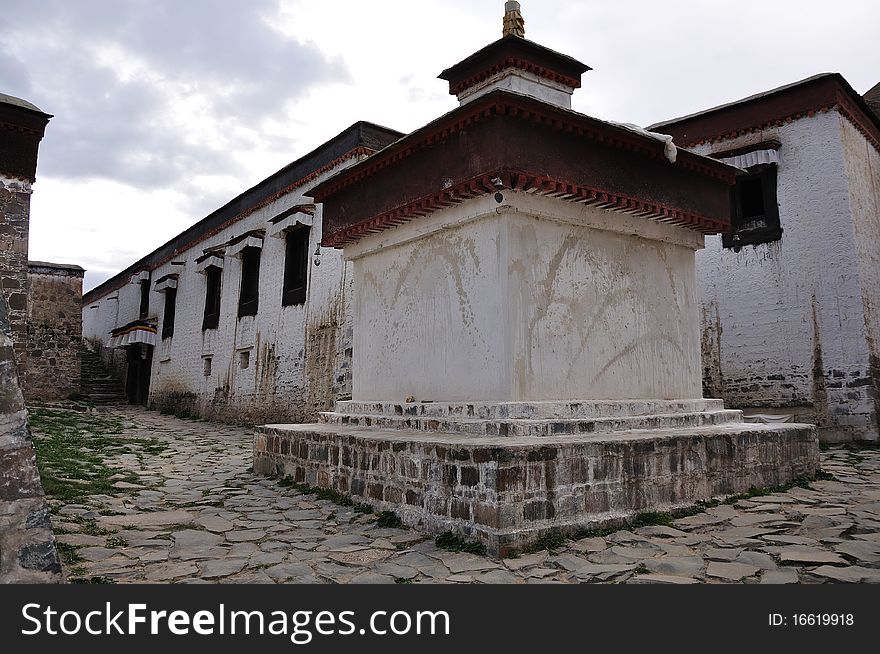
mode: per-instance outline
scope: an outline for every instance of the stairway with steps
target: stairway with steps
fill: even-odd
[[[97,353],[84,347],[81,353],[81,392],[85,400],[95,405],[112,405],[128,403],[123,386],[119,380],[110,375]]]
[[[355,402],[337,402],[335,411],[320,413],[318,422],[329,425],[451,433],[475,436],[544,437],[597,434],[638,430],[692,428],[742,423],[742,413],[738,410],[724,410],[723,401],[698,399],[669,401],[657,400],[629,401],[557,402],[456,403],[421,403],[399,404]]]

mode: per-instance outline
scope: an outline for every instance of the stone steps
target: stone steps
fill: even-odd
[[[480,437],[546,437],[606,433],[637,430],[678,429],[723,425],[742,422],[742,412],[737,410],[717,410],[712,411],[613,417],[586,419],[485,419],[450,416],[438,418],[425,416],[407,416],[327,412],[319,414],[319,423],[353,427],[368,427],[382,429],[451,433]]]
[[[85,399],[96,405],[108,405],[127,404],[127,398],[120,382],[111,376],[101,361],[99,356],[90,350],[84,349],[81,353],[81,382],[80,386],[81,392]]]
[[[711,412],[724,410],[723,400],[713,399],[685,399],[681,400],[631,400],[617,401],[605,400],[581,401],[501,402],[419,402],[405,403],[342,401],[336,402],[334,414],[445,418],[450,417],[489,420],[513,419],[518,420],[596,419],[601,418]]]

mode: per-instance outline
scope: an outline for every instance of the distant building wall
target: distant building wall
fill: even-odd
[[[80,352],[82,336],[82,286],[84,270],[78,266],[37,262],[29,262],[28,271],[29,290],[27,348],[28,364],[24,392],[27,400],[52,400],[65,399],[80,394]]]
[[[126,349],[112,346],[110,332],[140,318],[141,288],[136,277],[143,271],[149,271],[150,287],[147,320],[158,326],[149,383],[149,405],[170,412],[197,414],[210,419],[239,423],[298,422],[314,420],[320,411],[329,410],[337,399],[351,398],[352,327],[351,294],[352,269],[336,249],[319,247],[322,236],[322,211],[303,192],[400,137],[397,132],[359,123],[241,195],[143,260],[85,295],[82,306],[84,339],[99,352],[106,367],[123,380],[127,373]],[[291,221],[310,226],[307,247],[307,290],[303,301],[285,306],[283,299],[286,252],[285,235],[273,219],[293,229]],[[257,315],[239,315],[239,297],[242,284],[242,260],[228,244],[237,238],[262,229],[264,238],[255,237],[261,246]],[[208,283],[202,259],[207,251],[217,251],[222,268],[220,310],[216,326],[203,326]],[[163,338],[166,296],[161,292],[169,277],[174,279],[176,296],[173,335]]]

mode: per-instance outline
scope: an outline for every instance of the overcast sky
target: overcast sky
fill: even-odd
[[[30,259],[79,264],[87,269],[86,289],[95,286],[262,179],[361,119],[409,132],[457,106],[437,74],[500,36],[504,0],[0,0],[0,92],[25,98],[53,116],[42,144],[32,205]],[[690,113],[823,72],[841,72],[860,94],[880,81],[877,39],[880,7],[876,0],[798,1],[621,0],[605,1],[522,0],[527,37],[593,66],[573,100],[574,109],[597,117],[643,125]]]

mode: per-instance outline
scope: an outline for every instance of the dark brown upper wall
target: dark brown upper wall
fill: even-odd
[[[880,149],[880,118],[871,111],[863,98],[858,95],[840,74],[830,73],[815,76],[811,78],[695,114],[655,124],[648,129],[672,135],[679,146],[687,147],[710,141],[733,138],[740,134],[763,129],[791,120],[836,108],[851,121],[874,145]]]
[[[0,174],[30,182],[34,182],[37,163],[38,147],[51,116],[40,111],[36,107],[18,99],[0,94]]]
[[[607,199],[620,209],[638,209],[648,215],[682,214],[682,223],[709,234],[725,230],[730,220],[729,187],[733,185],[736,169],[682,150],[675,165],[666,160],[662,141],[519,95],[497,90],[452,112],[412,134],[372,158],[340,173],[309,192],[323,207],[325,245],[339,246],[372,231],[378,231],[472,197],[494,192],[490,178],[502,178],[505,187],[565,195],[585,202],[596,193],[614,196]]]
[[[451,95],[456,95],[468,87],[478,83],[505,68],[519,68],[568,85],[574,88],[580,88],[582,74],[592,69],[578,60],[517,36],[508,35],[489,45],[441,73],[439,78],[449,82]]]

